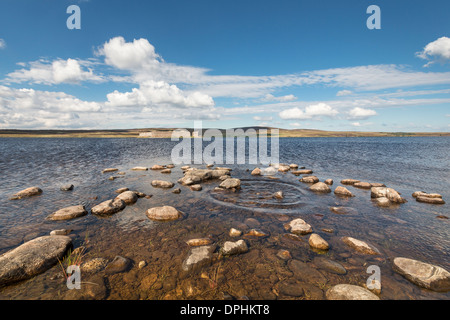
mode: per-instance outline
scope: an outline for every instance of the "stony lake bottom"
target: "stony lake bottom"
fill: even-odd
[[[416,191],[437,192],[448,202],[450,198],[450,137],[399,137],[395,138],[280,138],[280,162],[297,164],[311,170],[320,180],[333,179],[332,191],[345,178],[382,183],[399,191],[408,202],[386,208],[376,206],[370,198],[370,191],[346,186],[356,196],[351,198],[337,197],[334,193],[318,194],[308,190],[309,184],[299,182],[300,176],[279,172],[273,176],[253,176],[249,173],[259,165],[219,165],[232,168],[231,176],[241,179],[241,188],[238,192],[213,190],[221,181],[213,180],[202,183],[202,191],[193,191],[176,183],[184,175],[179,164],[168,175],[155,170],[131,171],[136,166],[150,167],[156,164],[169,164],[171,151],[176,143],[166,139],[56,139],[8,138],[0,139],[0,170],[2,177],[0,192],[0,254],[56,229],[70,229],[74,247],[86,246],[83,262],[95,258],[104,258],[110,261],[118,255],[130,259],[132,264],[126,272],[111,274],[100,271],[93,274],[82,274],[82,281],[87,283],[82,290],[68,290],[61,267],[57,265],[33,278],[0,289],[0,299],[241,299],[325,299],[326,290],[336,284],[352,284],[364,286],[368,277],[367,268],[371,265],[379,266],[381,271],[381,299],[450,299],[450,294],[430,291],[417,286],[392,270],[391,263],[395,257],[406,257],[437,265],[450,271],[450,220],[449,204],[437,205],[416,202],[411,194]],[[142,192],[152,197],[141,199],[112,216],[101,217],[90,214],[77,219],[57,222],[44,220],[48,215],[64,207],[82,204],[88,210],[100,202],[117,197],[115,190],[123,187]],[[247,253],[226,257],[216,253],[212,262],[190,273],[182,273],[181,266],[191,248],[185,243],[188,239],[209,237],[220,248],[224,242],[245,239],[249,249]],[[295,239],[287,237],[284,224],[296,218],[302,218],[331,246],[325,253],[311,249],[308,243],[308,235]],[[169,222],[158,222],[148,219],[145,213],[150,208],[165,205],[173,206],[185,214],[185,218]],[[382,254],[366,255],[356,252],[341,241],[344,236],[354,237],[377,247]],[[31,186],[39,186],[44,192],[39,196],[13,201],[7,199],[16,192]],[[234,239],[228,235],[231,227],[246,232],[254,227],[267,233],[265,237],[242,236]],[[156,179],[174,182],[181,194],[173,194],[170,189],[154,188],[150,183]],[[323,258],[340,263],[346,270],[346,274],[338,274],[323,266]],[[107,179],[117,174],[100,172],[110,166],[126,173],[114,180]],[[329,209],[336,206],[352,207],[352,211],[346,214],[336,214]],[[289,250],[291,258],[285,261],[277,256],[278,250]],[[60,191],[60,186],[69,183],[74,185],[73,191]],[[279,200],[271,196],[281,190],[285,197]],[[140,261],[146,261],[146,267],[138,268]],[[302,267],[294,266],[292,261],[300,261]],[[204,169],[206,165],[190,165]]]

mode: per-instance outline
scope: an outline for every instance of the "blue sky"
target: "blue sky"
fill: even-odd
[[[0,128],[67,129],[170,127],[193,127],[193,120],[203,120],[203,126],[224,128],[255,125],[328,130],[386,131],[450,131],[450,1],[383,1],[385,0],[303,1],[202,1],[121,1],[3,0],[0,4]],[[69,16],[65,11],[69,5],[78,5],[81,10],[81,30],[69,30],[65,24]],[[381,8],[381,30],[369,30],[365,23],[370,16],[366,11],[371,4]]]

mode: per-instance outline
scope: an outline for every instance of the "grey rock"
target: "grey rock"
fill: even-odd
[[[155,207],[148,210],[146,214],[149,219],[159,221],[165,221],[176,220],[182,217],[182,213],[173,207],[169,206],[165,206],[161,207]]]
[[[368,290],[362,287],[353,285],[345,284],[341,284],[334,286],[327,291],[326,296],[327,300],[380,300],[379,297],[374,294]]]
[[[151,184],[153,187],[166,188],[172,188],[174,185],[174,183],[168,181],[158,180],[153,180]]]
[[[221,249],[221,253],[224,255],[231,255],[240,254],[248,252],[248,248],[246,242],[243,240],[239,240],[235,242],[227,241],[226,241]]]
[[[216,246],[214,245],[210,245],[206,246],[200,246],[191,248],[186,258],[182,264],[182,271],[189,272],[197,270],[202,267],[208,264],[212,261],[213,255],[214,250],[215,252]]]
[[[114,274],[124,272],[128,270],[131,265],[131,260],[127,258],[125,258],[121,256],[116,256],[113,261],[112,261],[106,266],[105,270],[106,274]]]
[[[347,271],[345,267],[339,263],[323,257],[314,257],[313,262],[318,268],[334,274],[344,275],[348,272]]]
[[[124,209],[126,205],[125,202],[120,199],[115,198],[117,199],[112,200],[108,200],[101,203],[91,208],[91,213],[97,215],[111,215],[116,213]]]
[[[318,182],[309,187],[310,190],[316,192],[328,193],[332,191],[331,190],[328,185],[323,182]]]
[[[229,189],[239,189],[241,186],[241,182],[239,179],[235,178],[231,178],[224,180],[219,186],[220,188]]]
[[[65,208],[58,210],[47,217],[47,220],[59,221],[62,220],[68,220],[80,217],[88,214],[88,213],[83,205],[76,205],[78,206],[73,206]]]
[[[60,190],[63,191],[70,191],[74,189],[74,185],[72,184],[66,184],[68,185],[64,185],[60,187]]]
[[[133,204],[137,202],[138,198],[137,194],[133,191],[124,191],[115,198],[116,200],[119,199],[121,200],[127,205]]]
[[[57,263],[59,259],[63,258],[68,249],[72,247],[72,241],[70,237],[64,236],[43,236],[29,241],[16,248],[9,251],[0,256],[0,287],[16,282],[30,278],[45,271]]]

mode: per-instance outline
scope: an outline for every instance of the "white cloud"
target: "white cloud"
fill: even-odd
[[[297,119],[299,120],[310,119],[314,117],[326,116],[331,117],[337,115],[338,111],[334,109],[330,106],[324,103],[320,103],[316,104],[307,106],[304,110],[297,107],[290,109],[284,110],[279,113],[280,118],[287,120],[290,119]]]
[[[139,89],[133,88],[131,92],[120,93],[117,90],[107,95],[108,102],[106,104],[109,106],[116,107],[139,106],[168,105],[182,107],[191,107],[195,108],[200,107],[209,107],[214,106],[214,100],[209,96],[197,91],[189,93],[184,92],[175,85],[171,85],[162,81],[157,82],[149,80],[141,84]]]
[[[372,116],[378,115],[376,114],[378,113],[374,110],[361,108],[359,107],[355,107],[348,112],[350,119],[366,119]]]
[[[423,51],[416,53],[417,56],[423,59],[428,60],[432,60],[425,65],[426,66],[430,65],[436,61],[443,61],[450,60],[450,38],[446,37],[442,37],[427,44],[423,50]]]
[[[281,96],[277,97],[271,94],[266,94],[264,98],[264,101],[277,101],[281,102],[288,101],[293,101],[297,99],[293,94]]]
[[[351,95],[353,92],[349,90],[341,90],[337,92],[336,96],[344,96]]]
[[[34,61],[29,63],[30,67],[29,69],[24,68],[8,74],[6,80],[8,82],[12,82],[19,83],[26,82],[40,84],[48,84],[46,85],[65,83],[77,84],[83,81],[101,82],[105,80],[102,77],[93,73],[92,69],[88,68],[88,70],[83,70],[83,67],[91,65],[91,62],[87,61],[82,61],[69,58],[70,59],[64,60],[60,59],[50,62],[43,60]]]
[[[360,122],[354,122],[350,125],[357,127],[361,127],[362,126]]]
[[[258,121],[272,121],[273,119],[273,117],[269,116],[264,117],[260,116],[255,116],[254,115],[253,120]]]
[[[6,43],[5,40],[0,38],[0,49],[4,49],[6,47]]]

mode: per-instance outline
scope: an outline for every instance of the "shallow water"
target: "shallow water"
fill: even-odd
[[[38,236],[44,235],[55,229],[71,229],[75,247],[85,243],[88,250],[84,260],[101,257],[112,260],[117,254],[129,258],[135,263],[129,272],[108,276],[101,272],[107,288],[106,299],[222,299],[224,292],[236,298],[245,296],[251,299],[322,299],[326,290],[333,285],[341,283],[364,285],[368,276],[366,270],[369,265],[379,265],[382,276],[381,299],[449,299],[449,293],[437,293],[419,288],[391,270],[391,260],[399,255],[435,264],[450,270],[450,235],[449,220],[436,218],[440,215],[449,216],[450,141],[448,137],[424,138],[400,138],[280,138],[280,162],[298,164],[314,171],[321,181],[330,178],[334,180],[333,190],[345,178],[384,183],[402,193],[409,202],[388,208],[379,208],[370,201],[370,191],[347,186],[356,196],[349,199],[337,197],[332,193],[323,195],[310,192],[307,185],[291,173],[277,173],[274,179],[250,176],[250,172],[256,165],[225,165],[234,169],[231,175],[242,180],[242,189],[237,193],[213,191],[220,181],[203,182],[203,191],[194,192],[180,184],[181,194],[174,194],[167,190],[151,187],[151,180],[158,179],[175,182],[183,176],[179,165],[168,175],[155,171],[130,171],[132,167],[171,163],[170,154],[175,142],[162,139],[0,139],[0,254]],[[232,226],[245,232],[254,226],[270,235],[263,238],[245,237],[250,249],[248,253],[226,258],[217,257],[211,265],[188,275],[181,274],[181,264],[190,250],[184,241],[193,238],[210,236],[219,247],[227,240],[236,240],[227,235]],[[58,209],[72,205],[83,204],[87,209],[116,195],[113,190],[123,187],[153,195],[150,199],[142,198],[135,204],[110,217],[102,218],[91,215],[64,222],[46,222],[45,217]],[[0,290],[0,299],[67,299],[68,293],[59,265],[46,272],[31,279]],[[306,235],[299,242],[286,238],[283,224],[297,217],[304,219],[330,244],[331,248],[327,253],[311,251]],[[186,217],[178,221],[162,223],[150,221],[145,214],[148,208],[170,204],[185,213]],[[374,245],[383,253],[379,256],[369,256],[356,253],[340,241],[341,236],[351,236]],[[278,249],[288,249],[294,259],[306,262],[312,269],[310,278],[291,273],[290,264],[276,257]],[[448,204],[433,205],[416,202],[410,195],[417,190],[441,193]],[[340,263],[348,270],[347,275],[337,275],[319,268],[313,258],[323,256]],[[41,196],[14,201],[7,200],[14,193],[30,186],[38,186],[44,191]],[[289,295],[282,289],[286,283],[302,286],[304,293],[296,297]],[[357,209],[352,213],[341,216],[330,211],[331,206],[345,206]],[[100,173],[103,168],[114,167],[127,173],[112,181],[107,179],[116,173]],[[74,191],[59,191],[60,186],[67,183],[75,184]],[[286,197],[280,201],[270,196],[281,189]],[[137,265],[143,259],[149,264],[139,271]],[[323,232],[322,228],[333,229],[333,233]],[[157,279],[149,286],[149,279]]]

